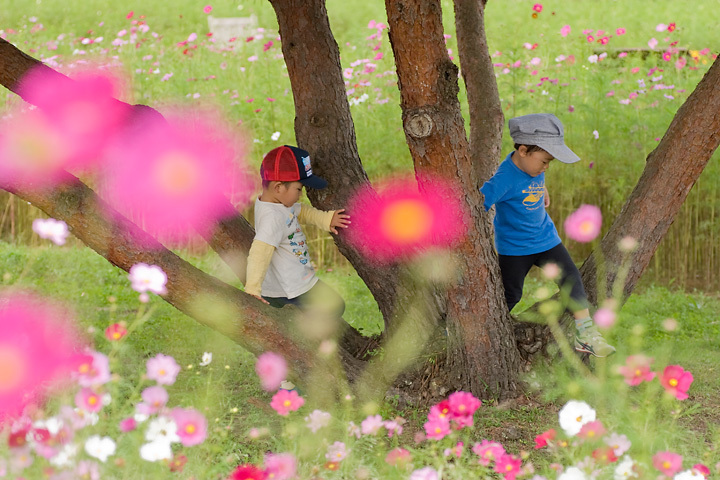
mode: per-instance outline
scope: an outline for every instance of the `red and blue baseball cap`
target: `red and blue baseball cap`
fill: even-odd
[[[287,182],[298,181],[307,187],[317,189],[324,189],[327,185],[327,181],[317,175],[313,175],[310,160],[310,155],[308,151],[293,146],[286,145],[276,148],[267,153],[263,159],[260,171],[262,179],[268,181],[278,181]]]

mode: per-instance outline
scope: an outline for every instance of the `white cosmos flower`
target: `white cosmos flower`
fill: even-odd
[[[274,141],[277,141],[280,137],[281,134],[278,130],[271,135],[271,139]]]
[[[148,291],[158,294],[158,295],[166,293],[167,274],[159,267],[154,265],[149,265],[142,263],[138,263],[131,267],[128,277],[131,282],[131,287],[139,293],[144,293]]]
[[[69,234],[68,226],[64,221],[53,219],[54,218],[42,219],[38,218],[33,221],[32,226],[33,231],[38,234],[41,238],[50,240],[57,245],[63,245],[65,242]]]
[[[78,446],[72,443],[68,443],[54,456],[48,461],[52,464],[57,467],[66,467],[70,466],[74,464],[74,460],[78,450]]]
[[[704,480],[705,477],[698,471],[694,469],[691,469],[680,472],[673,477],[673,480]]]
[[[581,401],[571,400],[559,411],[559,424],[568,436],[573,436],[577,435],[584,424],[591,422],[596,420],[596,411],[590,407],[587,403]]]
[[[629,455],[625,455],[622,460],[616,467],[614,471],[614,480],[625,480],[630,478],[634,478],[638,476],[637,472],[634,471],[635,462]]]
[[[161,416],[151,421],[150,421],[145,434],[145,438],[150,442],[166,442],[164,443],[180,442],[180,438],[177,433],[177,425],[173,420],[167,417]]]
[[[85,444],[85,450],[87,454],[100,460],[104,463],[109,456],[114,454],[116,449],[116,443],[109,437],[100,437],[99,435],[95,435],[88,438]]]
[[[584,472],[577,467],[571,466],[566,469],[563,473],[559,475],[557,480],[586,480],[588,478]]]
[[[201,366],[205,366],[209,365],[212,361],[214,355],[210,352],[204,352],[202,356],[202,361],[198,364]]]
[[[153,462],[172,458],[172,451],[170,442],[160,441],[154,441],[144,444],[140,449],[140,457],[147,461]]]

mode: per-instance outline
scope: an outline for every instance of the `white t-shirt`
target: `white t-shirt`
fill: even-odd
[[[306,238],[297,219],[301,209],[301,203],[295,203],[290,209],[279,203],[265,202],[257,199],[254,206],[255,226],[255,239],[271,245],[276,248],[269,267],[262,285],[262,296],[294,298],[310,290],[318,281],[308,253]]]

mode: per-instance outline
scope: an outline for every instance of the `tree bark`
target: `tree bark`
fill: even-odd
[[[690,191],[720,143],[720,58],[717,58],[703,78],[678,111],[658,146],[648,155],[645,169],[636,186],[598,248],[590,255],[581,268],[584,282],[590,301],[597,305],[598,301],[613,296],[613,287],[621,294],[616,300],[624,302],[633,290]],[[629,255],[624,254],[617,246],[624,237],[630,237],[638,241],[638,247]],[[624,266],[628,269],[625,278],[619,275]],[[598,275],[602,275],[603,282],[598,286]],[[616,281],[621,281],[622,285],[615,287]]]
[[[386,0],[390,38],[398,74],[404,129],[421,187],[425,178],[446,177],[460,184],[459,192],[470,215],[465,239],[459,248],[461,279],[447,293],[446,307],[448,335],[447,358],[456,376],[452,381],[482,398],[515,397],[519,390],[517,377],[521,360],[515,343],[511,320],[505,303],[492,241],[491,227],[479,188],[480,179],[470,154],[458,97],[458,69],[450,60],[444,42],[440,1],[424,0]]]

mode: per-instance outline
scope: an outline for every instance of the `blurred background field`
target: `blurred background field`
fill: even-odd
[[[647,155],[653,150],[681,103],[692,91],[720,49],[715,32],[720,25],[720,11],[715,0],[695,2],[692,9],[673,1],[544,1],[540,13],[533,10],[534,1],[489,1],[486,14],[489,40],[506,118],[538,111],[554,112],[565,123],[567,143],[584,159],[579,165],[552,165],[547,181],[552,201],[550,212],[561,230],[562,220],[583,202],[601,206],[607,229],[640,175]],[[128,85],[123,100],[165,109],[176,105],[219,108],[235,128],[244,132],[251,149],[250,163],[257,166],[263,153],[280,143],[295,143],[293,131],[294,112],[292,94],[282,57],[275,16],[269,3],[258,0],[201,2],[180,0],[171,3],[130,1],[122,4],[91,0],[76,3],[57,0],[0,0],[0,31],[2,36],[29,54],[70,75],[88,62],[101,64],[124,75]],[[371,180],[412,169],[401,127],[399,97],[381,2],[330,0],[326,5],[340,51],[361,157]],[[720,222],[715,221],[720,200],[718,153],[697,183],[659,249],[644,280],[682,288],[717,290],[720,265]],[[0,198],[0,239],[15,244],[33,243],[29,223],[40,213],[4,193]],[[230,42],[219,42],[209,35],[208,17],[257,17],[257,25]],[[316,263],[326,268],[345,264],[327,236],[313,232]],[[457,63],[452,1],[442,0],[450,55]],[[0,95],[3,112],[22,101],[5,90]],[[576,261],[585,258],[590,247],[567,242]],[[506,131],[503,151],[511,149]],[[207,3],[213,8],[208,14],[203,10]]]

